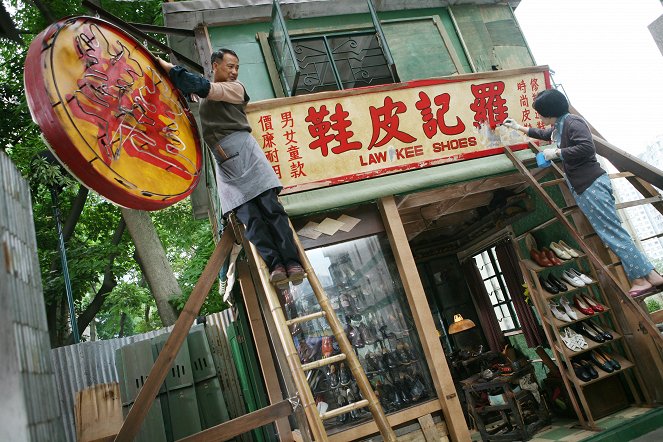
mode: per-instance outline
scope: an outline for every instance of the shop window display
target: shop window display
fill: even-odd
[[[435,394],[430,376],[391,249],[386,235],[379,234],[342,243],[308,250],[307,255],[340,321],[386,413],[392,413],[433,398]],[[349,367],[342,361],[308,371],[307,376],[319,410],[323,413],[362,399]],[[325,319],[321,318],[305,323],[292,325],[291,330],[302,364],[339,354],[340,350]],[[284,292],[285,313],[288,318],[310,314],[320,310],[309,283],[305,282]],[[358,409],[325,421],[328,430],[339,429],[373,419],[367,409]]]

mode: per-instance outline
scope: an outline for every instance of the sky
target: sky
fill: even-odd
[[[659,137],[663,135],[663,57],[647,26],[663,14],[663,6],[660,0],[637,0],[628,2],[611,0],[522,0],[514,13],[538,65],[547,65],[554,71],[553,80],[562,85],[572,105],[613,145],[635,155],[641,153]]]

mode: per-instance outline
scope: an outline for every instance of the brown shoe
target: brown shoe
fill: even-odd
[[[303,268],[299,263],[292,262],[287,265],[286,271],[287,269],[287,276],[294,285],[300,284],[303,280],[305,276],[305,272]]]
[[[287,275],[285,267],[281,264],[276,264],[270,273],[269,279],[272,284],[277,285],[288,279],[288,275]]]

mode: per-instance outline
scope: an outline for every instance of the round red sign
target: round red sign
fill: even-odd
[[[50,148],[64,166],[86,186],[118,205],[139,210],[155,210],[166,207],[188,196],[199,181],[202,157],[197,127],[182,96],[159,66],[155,58],[131,36],[108,22],[93,17],[75,17],[58,21],[40,33],[30,46],[25,65],[24,81],[28,104],[33,118],[40,127]]]

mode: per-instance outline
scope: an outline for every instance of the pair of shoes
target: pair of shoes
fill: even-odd
[[[288,278],[293,285],[298,285],[302,283],[304,278],[306,274],[302,266],[297,262],[291,261],[286,265],[285,269],[287,273]]]
[[[589,381],[589,380],[598,378],[598,373],[589,361],[583,358],[579,357],[575,357],[571,359],[574,370],[579,379],[585,382]]]
[[[575,295],[573,299],[574,305],[580,312],[586,315],[592,315],[595,313],[593,309],[587,304],[584,298],[584,296],[580,295]]]
[[[548,275],[547,279],[540,275],[539,276],[539,281],[542,287],[547,291],[552,294],[557,294],[561,292],[566,292],[568,289],[567,285],[558,279],[553,273]]]
[[[595,299],[585,294],[583,294],[577,295],[581,297],[585,304],[586,304],[595,312],[599,313],[604,311],[605,307],[597,303]]]
[[[552,242],[550,246],[553,251],[558,250],[569,256],[571,258],[577,258],[582,254],[575,249],[574,249],[569,246],[562,239],[557,242]]]
[[[285,281],[287,286],[287,279],[288,277],[285,266],[282,264],[277,264],[270,270],[269,280],[273,285],[280,286]]]
[[[571,275],[576,277],[586,284],[587,285],[593,283],[594,281],[586,275],[582,273],[575,269],[575,268],[572,267],[566,270],[571,274]]]
[[[559,302],[564,311],[571,320],[577,320],[578,318],[577,313],[571,306],[568,300],[563,296],[561,296]]]
[[[588,326],[594,331],[598,334],[602,336],[605,340],[610,340],[614,339],[612,334],[590,320],[589,320],[584,323]]]
[[[560,260],[568,260],[572,258],[572,257],[566,250],[566,249],[556,242],[551,242],[549,246],[550,246],[550,248]]]
[[[605,342],[605,338],[602,334],[598,334],[584,323],[580,323],[573,326],[573,330],[587,337],[593,341],[599,343]]]
[[[583,287],[586,285],[583,281],[583,280],[576,276],[568,270],[564,270],[562,273],[561,278],[572,286],[575,287]]]
[[[538,265],[542,267],[551,267],[555,265],[543,252],[538,251],[535,249],[531,249],[530,252],[530,256],[534,262]]]
[[[570,328],[568,327],[560,330],[560,335],[563,342],[570,350],[575,351],[579,351],[588,348],[588,345],[585,339]]]
[[[607,364],[611,365],[614,370],[620,370],[621,366],[619,362],[608,353],[606,352],[602,349],[596,349],[593,351],[606,361]]]
[[[550,280],[543,277],[543,275],[539,275],[538,277],[542,288],[545,290],[549,293],[553,294],[557,294],[560,292],[559,287],[554,284],[550,282]]]
[[[572,322],[572,320],[568,315],[567,313],[560,310],[559,308],[560,306],[552,301],[549,303],[549,307],[554,317],[561,321],[566,322]]]

